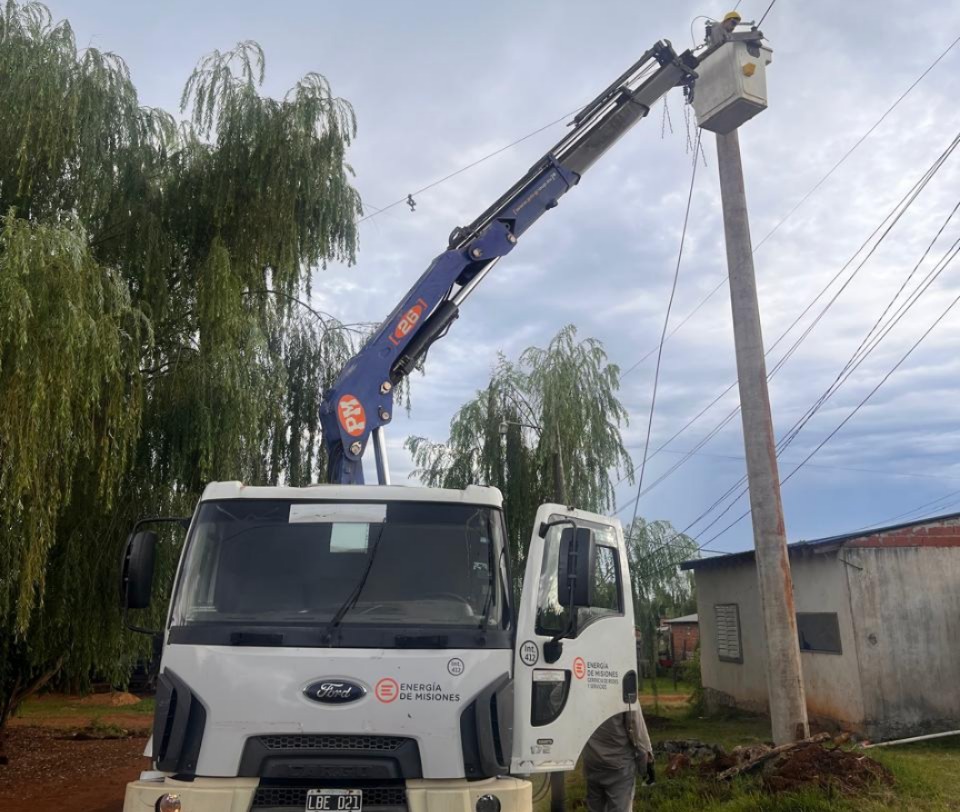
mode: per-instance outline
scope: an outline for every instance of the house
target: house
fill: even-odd
[[[672,662],[677,663],[689,660],[692,656],[699,642],[699,626],[697,614],[662,620],[662,625],[666,628],[668,637],[670,658]]]
[[[886,739],[960,728],[960,560],[960,512],[928,519],[788,545],[806,699],[810,719],[825,726],[856,731],[874,739]],[[753,550],[686,562],[681,567],[694,572],[700,624],[702,681],[709,706],[725,705],[763,712],[768,709],[764,637]]]

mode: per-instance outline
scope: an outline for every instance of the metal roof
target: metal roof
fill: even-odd
[[[908,528],[958,519],[960,519],[960,512],[950,513],[897,524],[870,528],[814,540],[805,540],[791,543],[787,545],[790,554],[813,553],[825,553],[841,547],[850,541]],[[754,560],[754,549],[705,558],[689,560],[680,565],[681,570],[697,570]]]
[[[694,613],[689,615],[670,619],[665,619],[661,621],[664,624],[698,623],[698,614]]]

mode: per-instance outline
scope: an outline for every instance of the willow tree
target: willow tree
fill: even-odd
[[[353,262],[361,207],[345,154],[357,127],[353,111],[320,74],[307,74],[282,100],[263,97],[264,56],[255,42],[204,57],[185,84],[180,121],[168,113],[141,106],[125,63],[115,55],[77,48],[69,24],[54,22],[44,6],[8,1],[0,15],[0,285],[0,725],[26,692],[50,678],[82,683],[94,674],[118,681],[145,643],[122,632],[116,607],[118,559],[126,530],[136,514],[187,511],[206,482],[215,479],[302,483],[323,477],[325,461],[319,440],[318,397],[353,349],[353,332],[309,306],[311,273],[331,260]]]
[[[459,409],[451,422],[449,439],[438,443],[422,437],[408,437],[406,444],[416,464],[412,474],[428,485],[459,488],[471,483],[496,486],[504,493],[509,539],[515,561],[523,562],[537,506],[546,501],[558,501],[600,513],[614,507],[614,491],[610,471],[631,470],[630,459],[623,445],[620,428],[627,420],[627,413],[618,400],[619,368],[610,362],[601,343],[592,337],[578,341],[576,328],[570,324],[559,331],[546,348],[530,347],[514,363],[501,356],[486,388]]]
[[[651,659],[651,675],[657,659],[657,631],[661,617],[682,615],[695,610],[692,575],[679,568],[680,563],[698,557],[699,549],[694,539],[676,531],[668,521],[648,521],[638,516],[625,531],[633,594],[635,625],[639,630],[648,655]],[[657,682],[653,679],[654,694]]]

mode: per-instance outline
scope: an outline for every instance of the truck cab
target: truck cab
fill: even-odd
[[[572,769],[587,738],[607,717],[637,706],[631,594],[623,536],[617,520],[556,505],[541,506],[532,536],[519,600],[515,600],[500,492],[476,485],[460,490],[392,486],[324,485],[304,488],[254,487],[226,481],[208,485],[192,518],[178,567],[165,626],[153,734],[146,750],[155,768],[127,787],[124,812],[159,810],[333,810],[340,812],[422,812],[438,803],[481,812],[531,809],[530,773]],[[124,559],[123,596],[128,609],[148,604],[155,533],[143,529],[130,537]]]

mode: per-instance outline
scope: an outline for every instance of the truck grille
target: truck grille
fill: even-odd
[[[252,808],[254,811],[281,808],[292,808],[305,809],[308,790],[319,787],[311,786],[268,785],[259,787],[256,791]],[[374,807],[406,810],[406,798],[405,787],[401,785],[387,785],[383,786],[361,786],[356,788],[362,789],[364,810]]]
[[[388,752],[397,750],[410,739],[395,736],[306,734],[292,734],[290,735],[264,735],[257,738],[267,750],[338,750],[358,750]]]

